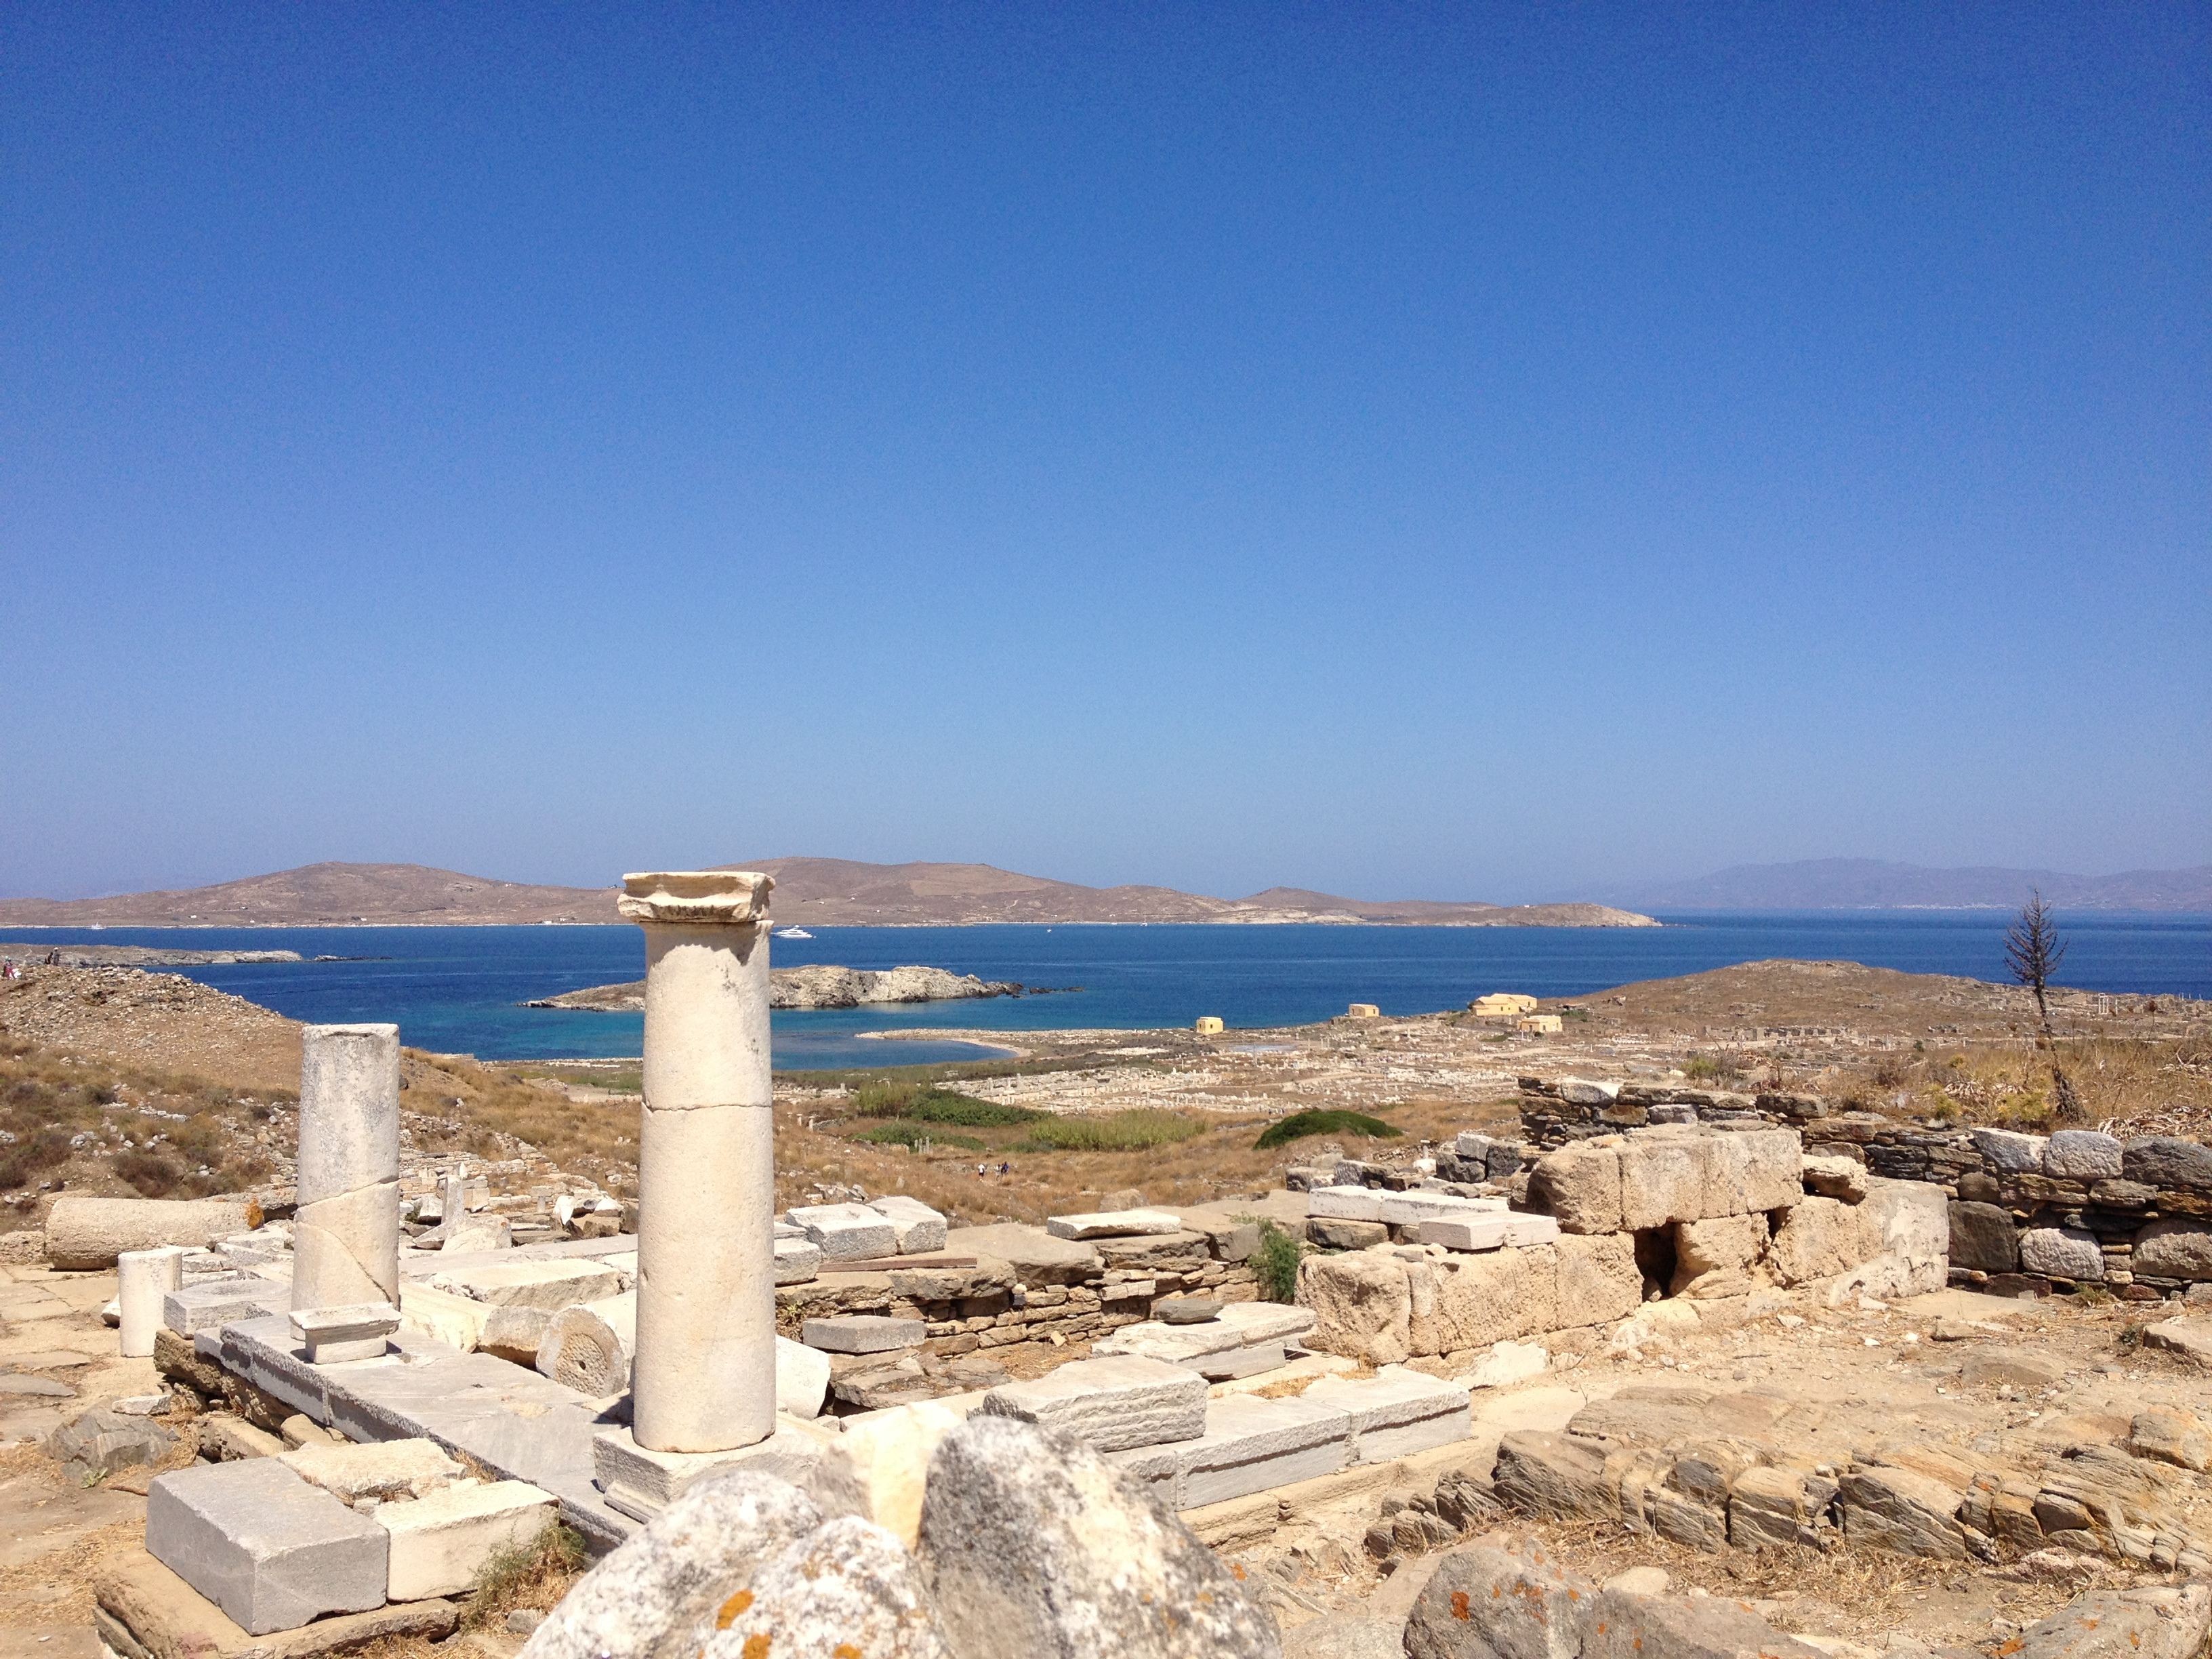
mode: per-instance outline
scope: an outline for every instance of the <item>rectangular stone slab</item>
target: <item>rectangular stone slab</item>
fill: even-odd
[[[943,1249],[947,1236],[948,1224],[945,1216],[917,1200],[903,1194],[892,1194],[871,1200],[868,1206],[890,1219],[896,1232],[896,1251],[901,1255],[926,1254]]]
[[[1085,1213],[1047,1218],[1046,1229],[1052,1237],[1073,1241],[1144,1237],[1178,1233],[1185,1231],[1180,1218],[1165,1211],[1139,1210]]]
[[[1255,1301],[1224,1304],[1217,1322],[1237,1330],[1245,1343],[1295,1340],[1313,1330],[1318,1317],[1312,1309],[1295,1305]]]
[[[436,1642],[450,1635],[459,1626],[459,1609],[450,1601],[434,1599],[322,1619],[299,1629],[257,1637],[245,1631],[190,1585],[143,1550],[131,1549],[107,1558],[95,1582],[94,1621],[99,1637],[119,1659],[228,1659],[250,1650],[262,1659],[323,1659],[323,1656],[351,1651],[384,1637],[412,1637]]]
[[[1430,1218],[1419,1224],[1419,1242],[1462,1252],[1485,1252],[1504,1247],[1513,1228],[1510,1220],[1503,1215],[1466,1218]]]
[[[563,1520],[583,1534],[595,1553],[618,1545],[634,1530],[630,1518],[610,1507],[594,1480],[592,1438],[612,1420],[599,1402],[522,1367],[402,1331],[387,1358],[337,1367],[313,1367],[302,1360],[282,1317],[237,1323],[194,1338],[198,1352],[325,1426],[362,1443],[422,1437],[477,1460],[496,1477],[525,1480],[553,1492],[561,1501]]]
[[[1411,1191],[1398,1193],[1381,1192],[1378,1220],[1393,1226],[1413,1226],[1431,1218],[1459,1218],[1504,1214],[1509,1207],[1504,1199],[1465,1198],[1446,1194]]]
[[[1068,1432],[1104,1452],[1195,1438],[1204,1432],[1206,1407],[1206,1381],[1197,1374],[1170,1363],[1134,1356],[1114,1356],[1073,1362],[1035,1380],[1002,1384],[986,1392],[981,1409]]]
[[[307,1481],[274,1458],[195,1466],[154,1480],[149,1494],[146,1549],[252,1635],[293,1629],[324,1614],[366,1612],[386,1601],[387,1540],[384,1529]]]
[[[1470,1397],[1466,1386],[1392,1366],[1370,1378],[1322,1377],[1311,1385],[1301,1398],[1346,1413],[1352,1437],[1352,1461],[1374,1464],[1468,1438],[1472,1433]]]
[[[818,1276],[824,1264],[823,1250],[802,1236],[796,1237],[777,1237],[774,1243],[775,1262],[775,1281],[778,1285],[807,1282]]]
[[[504,1261],[480,1267],[464,1267],[432,1276],[431,1285],[494,1306],[530,1307],[551,1311],[621,1294],[627,1287],[623,1274],[604,1261]]]
[[[808,1319],[802,1324],[801,1342],[806,1346],[826,1352],[863,1354],[880,1352],[921,1345],[927,1333],[922,1320],[884,1316],[848,1315]]]
[[[1307,1194],[1309,1217],[1376,1223],[1382,1221],[1383,1193],[1362,1187],[1332,1187],[1315,1189]]]
[[[502,1481],[470,1487],[451,1487],[417,1500],[380,1504],[373,1517],[389,1534],[388,1594],[395,1601],[465,1594],[490,1557],[502,1550],[529,1545],[552,1522],[558,1507],[550,1494],[525,1482]]]
[[[819,1248],[825,1261],[853,1260],[898,1254],[896,1229],[888,1218],[860,1204],[797,1206],[787,1212],[789,1220],[805,1230],[808,1241]]]
[[[163,1304],[163,1322],[167,1328],[185,1337],[240,1319],[286,1312],[289,1304],[289,1290],[260,1279],[234,1278],[206,1281],[165,1294]]]
[[[1149,1486],[1177,1510],[1188,1510],[1337,1473],[1351,1461],[1350,1419],[1343,1411],[1299,1398],[1274,1401],[1232,1395],[1208,1404],[1202,1437],[1185,1443],[1133,1449],[1109,1456],[1125,1474]]]
[[[1213,1382],[1235,1380],[1280,1368],[1287,1363],[1287,1355],[1281,1341],[1244,1345],[1175,1362]]]
[[[1093,1355],[1128,1354],[1182,1364],[1209,1355],[1244,1346],[1245,1336],[1235,1327],[1217,1320],[1188,1325],[1171,1325],[1158,1322],[1146,1322],[1122,1328],[1092,1345]]]

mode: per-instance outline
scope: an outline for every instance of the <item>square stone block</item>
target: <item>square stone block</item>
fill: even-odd
[[[1309,1217],[1320,1218],[1376,1223],[1382,1221],[1383,1192],[1362,1187],[1331,1187],[1314,1189],[1307,1194]]]
[[[289,1290],[264,1279],[235,1277],[203,1281],[166,1294],[163,1302],[163,1324],[180,1335],[191,1336],[204,1329],[218,1329],[225,1323],[289,1311]]]
[[[388,1349],[388,1339],[398,1331],[403,1317],[398,1309],[383,1303],[293,1310],[289,1319],[292,1333],[306,1347],[305,1356],[310,1364],[331,1364],[384,1357]]]
[[[946,1242],[948,1224],[945,1217],[919,1200],[907,1195],[896,1194],[872,1200],[868,1206],[890,1220],[896,1231],[898,1255],[917,1255],[943,1250]]]
[[[1346,1412],[1351,1420],[1352,1462],[1377,1463],[1467,1438],[1472,1434],[1470,1395],[1464,1385],[1393,1366],[1369,1378],[1323,1377],[1310,1386],[1301,1398]]]
[[[801,1340],[805,1346],[826,1352],[867,1354],[918,1346],[926,1337],[925,1325],[921,1320],[884,1316],[847,1315],[807,1319],[802,1325]]]
[[[604,1429],[592,1438],[593,1477],[608,1505],[635,1520],[649,1522],[694,1480],[706,1474],[727,1468],[753,1468],[802,1487],[836,1445],[836,1432],[779,1417],[775,1431],[768,1439],[749,1447],[702,1453],[661,1452],[638,1446],[629,1426]]]
[[[1508,1214],[1506,1245],[1514,1248],[1524,1248],[1555,1243],[1562,1236],[1559,1222],[1552,1216],[1516,1212]]]
[[[1136,1356],[1115,1356],[1073,1362],[1035,1380],[1002,1384],[986,1392],[981,1409],[1069,1433],[1103,1452],[1197,1438],[1205,1431],[1206,1383],[1200,1376],[1174,1364]]]
[[[250,1633],[260,1635],[297,1628],[324,1614],[365,1612],[386,1602],[387,1535],[383,1528],[301,1478],[278,1460],[264,1458],[199,1466],[161,1475],[152,1483],[147,1504],[147,1551]]]
[[[1178,1233],[1185,1231],[1180,1218],[1170,1212],[1144,1209],[1085,1213],[1048,1218],[1045,1225],[1050,1237],[1073,1241],[1146,1237]]]
[[[1446,1249],[1463,1252],[1483,1252],[1504,1247],[1513,1229],[1510,1218],[1502,1215],[1466,1218],[1432,1218],[1420,1222],[1418,1235],[1419,1243],[1439,1245]]]
[[[779,1285],[807,1282],[818,1277],[823,1257],[823,1251],[801,1234],[795,1237],[777,1237],[774,1242],[775,1284]]]
[[[1378,1218],[1388,1225],[1413,1227],[1428,1219],[1444,1218],[1466,1219],[1507,1212],[1509,1206],[1503,1198],[1467,1198],[1448,1194],[1418,1191],[1379,1193],[1381,1202]]]
[[[468,1590],[486,1562],[499,1551],[531,1544],[555,1518],[557,1505],[551,1494],[520,1480],[453,1486],[420,1499],[380,1504],[372,1518],[388,1533],[388,1596],[396,1601],[459,1595]]]
[[[825,1261],[867,1260],[896,1254],[896,1231],[890,1220],[877,1211],[857,1203],[796,1207],[788,1212],[789,1220],[805,1230],[807,1239],[819,1249]]]

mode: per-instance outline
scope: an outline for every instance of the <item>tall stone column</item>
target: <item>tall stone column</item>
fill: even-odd
[[[767,898],[774,881],[760,872],[698,872],[626,875],[620,913],[644,927],[647,963],[639,1179],[640,1210],[632,1431],[639,1449],[657,1453],[720,1453],[765,1442],[775,1430],[774,1219],[775,1202]]]
[[[398,1302],[399,1030],[394,1024],[308,1025],[304,1030],[291,1308],[295,1311]]]

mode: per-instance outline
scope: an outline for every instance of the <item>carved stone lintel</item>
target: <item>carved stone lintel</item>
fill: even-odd
[[[773,878],[765,873],[728,871],[629,873],[623,878],[624,892],[617,900],[617,908],[623,918],[635,922],[725,927],[739,926],[766,921]]]

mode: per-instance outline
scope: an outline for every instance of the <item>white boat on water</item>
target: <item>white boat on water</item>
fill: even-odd
[[[772,936],[775,938],[791,939],[810,939],[813,938],[812,934],[803,928],[794,927],[788,927],[775,931]]]

